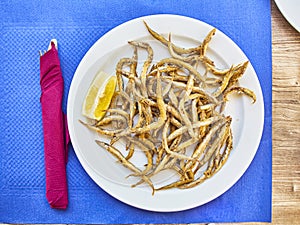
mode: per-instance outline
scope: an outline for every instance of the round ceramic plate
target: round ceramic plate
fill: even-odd
[[[259,81],[250,62],[244,75],[240,80],[240,85],[248,88],[256,92],[257,100],[254,105],[248,97],[230,97],[230,101],[226,107],[226,114],[232,115],[233,149],[226,163],[218,173],[200,185],[190,189],[173,189],[156,192],[152,197],[151,190],[146,184],[133,188],[129,186],[139,180],[134,177],[125,178],[130,172],[119,163],[107,152],[95,143],[96,139],[102,138],[82,125],[78,120],[86,120],[81,113],[82,104],[88,89],[96,73],[101,70],[111,75],[115,74],[115,67],[119,59],[123,57],[131,57],[133,53],[132,47],[127,42],[131,40],[142,40],[150,43],[154,50],[154,61],[169,56],[166,48],[151,37],[145,27],[143,21],[147,22],[150,27],[159,33],[166,35],[172,32],[172,41],[176,44],[185,47],[197,46],[214,27],[195,19],[176,15],[153,15],[135,19],[118,26],[101,37],[88,51],[80,63],[76,71],[70,87],[67,110],[69,131],[72,143],[77,156],[83,167],[92,179],[105,191],[119,200],[132,206],[147,210],[165,212],[185,210],[202,205],[218,197],[230,188],[243,174],[250,164],[258,148],[263,130],[264,116],[263,98]],[[216,64],[220,68],[226,68],[248,60],[244,53],[233,41],[220,31],[218,29],[210,44],[207,54]],[[173,179],[174,175],[167,172],[161,174],[154,180],[155,184],[162,184]],[[144,56],[142,50],[139,55],[141,61]],[[137,157],[132,160],[138,161],[143,159]]]
[[[299,32],[300,32],[300,1],[298,0],[275,0],[276,4],[283,15],[290,24]]]

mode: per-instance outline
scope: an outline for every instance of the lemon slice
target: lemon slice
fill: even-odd
[[[117,81],[115,76],[111,76],[110,78],[109,75],[102,71],[98,72],[95,77],[90,86],[84,101],[82,110],[82,114],[87,117],[91,119],[100,120],[103,118],[110,104],[112,98],[114,94],[116,86],[116,81]],[[107,80],[103,81],[107,77],[109,77]]]

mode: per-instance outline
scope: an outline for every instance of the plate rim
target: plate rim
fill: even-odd
[[[142,206],[138,204],[135,204],[121,197],[112,190],[114,188],[123,189],[119,185],[111,184],[112,189],[108,189],[99,183],[98,174],[88,165],[86,163],[76,148],[78,147],[76,141],[73,145],[73,142],[72,142],[75,153],[80,162],[81,165],[87,173],[97,185],[101,188],[106,192],[115,198],[129,205],[142,209],[151,211],[162,212],[170,212],[181,211],[193,208],[204,204],[218,197],[231,188],[241,177],[246,171],[250,165],[259,147],[262,136],[264,124],[264,102],[261,87],[259,82],[258,77],[250,61],[245,54],[236,43],[219,29],[217,29],[221,34],[223,36],[235,46],[245,58],[249,60],[250,67],[256,78],[258,82],[259,86],[262,103],[261,110],[262,124],[260,124],[261,128],[257,137],[256,149],[247,161],[247,165],[243,167],[243,172],[236,176],[235,175],[235,179],[230,182],[228,182],[225,188],[217,193],[212,197],[201,202],[196,202],[187,206],[182,207],[162,208],[157,207]],[[108,38],[115,31],[121,27],[127,26],[133,24],[142,20],[148,20],[157,17],[165,18],[170,19],[180,19],[192,21],[199,24],[213,28],[211,25],[198,19],[186,16],[179,15],[175,14],[154,14],[135,18],[119,25],[115,27],[106,33],[96,41],[86,53],[79,64],[76,70],[71,84],[68,98],[67,109],[67,115],[72,115],[67,117],[68,121],[68,125],[70,129],[71,142],[74,137],[73,124],[72,110],[70,106],[71,103],[75,85],[73,81],[74,79],[81,69],[81,68],[84,63],[88,63],[87,60],[91,53],[91,49],[96,47],[98,42],[102,42]],[[217,174],[214,176],[218,176],[218,172]],[[104,55],[105,53],[101,54]]]
[[[287,6],[290,6],[291,2],[287,1],[277,0],[275,0],[275,2],[279,10],[284,17],[289,23],[296,31],[300,32],[300,19],[299,22],[297,22],[294,17],[294,14],[290,14],[290,11],[286,8],[290,8]],[[300,2],[297,3],[300,5]]]

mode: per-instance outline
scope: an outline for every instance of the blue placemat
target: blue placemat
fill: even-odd
[[[214,222],[265,221],[271,221],[271,165],[272,161],[271,112],[271,87],[272,83],[271,60],[271,13],[269,0],[247,0],[241,1],[219,0],[215,1],[205,0],[200,1],[194,0],[187,1],[181,0],[150,1],[136,0],[130,1],[120,0],[98,1],[56,1],[24,1],[14,0],[0,2],[1,31],[0,48],[1,53],[0,82],[0,222],[11,223],[187,223]],[[62,108],[66,110],[68,92],[73,75],[82,57],[98,38],[117,25],[140,16],[167,13],[189,16],[211,24],[232,38],[244,51],[254,66],[262,86],[265,104],[265,123],[263,135],[258,151],[251,165],[242,178],[227,192],[215,200],[197,208],[177,213],[156,213],[137,209],[122,203],[107,194],[92,181],[80,165],[71,146],[67,168],[69,192],[69,207],[66,211],[50,209],[45,197],[45,185],[43,136],[40,105],[39,64],[38,50],[46,49],[50,38],[58,39],[62,70],[65,82],[65,94]]]

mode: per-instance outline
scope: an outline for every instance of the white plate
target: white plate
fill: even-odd
[[[166,53],[163,46],[152,39],[148,33],[143,23],[143,19],[155,30],[160,33],[172,33],[174,42],[186,47],[198,45],[212,28],[210,25],[195,19],[174,15],[153,15],[132,20],[121,25],[108,32],[93,45],[83,58],[76,71],[70,89],[67,110],[69,131],[74,149],[79,160],[83,167],[92,179],[106,192],[123,202],[133,206],[147,210],[165,212],[185,210],[202,205],[218,197],[230,188],[243,174],[250,164],[257,150],[262,134],[264,119],[263,97],[259,81],[251,64],[247,68],[246,72],[240,81],[240,85],[251,89],[257,94],[257,102],[253,105],[247,97],[236,98],[232,97],[226,111],[232,115],[233,121],[234,148],[227,162],[219,172],[202,184],[194,188],[185,190],[174,189],[156,192],[152,197],[150,188],[144,185],[134,188],[129,187],[134,182],[124,178],[128,171],[117,163],[115,159],[99,147],[95,142],[99,137],[78,122],[78,119],[86,120],[81,114],[81,107],[88,88],[97,71],[102,70],[113,75],[116,63],[122,56],[131,57],[133,49],[127,44],[127,40],[149,40],[154,50],[154,59],[161,59]],[[208,53],[218,66],[228,68],[233,64],[237,64],[248,60],[240,48],[227,36],[218,30],[210,43]],[[156,182],[162,182],[168,178],[160,177]]]
[[[292,26],[299,32],[300,32],[300,1],[298,0],[275,0],[276,4],[283,15]]]

